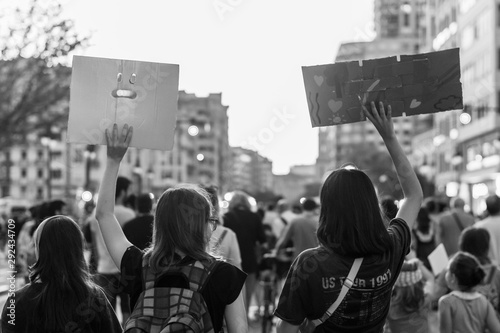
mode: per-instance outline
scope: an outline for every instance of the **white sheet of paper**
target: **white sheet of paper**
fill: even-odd
[[[428,259],[430,263],[434,276],[436,276],[440,273],[447,267],[449,259],[444,246],[441,242],[441,244],[437,246],[431,254],[429,254]]]
[[[110,128],[113,123],[117,123],[120,129],[126,123],[134,127],[134,134],[130,147],[145,148],[163,150],[171,150],[173,146],[176,123],[178,97],[179,65],[115,59],[110,59],[82,56],[74,56],[72,74],[70,100],[70,112],[68,126],[68,142],[92,144],[106,144],[104,132],[106,128]]]

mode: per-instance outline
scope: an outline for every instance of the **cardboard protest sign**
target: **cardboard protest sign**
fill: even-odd
[[[431,254],[427,257],[431,266],[434,276],[436,276],[443,271],[447,267],[449,259],[444,246],[442,243],[435,248]]]
[[[368,105],[373,101],[377,103],[381,101],[387,105],[391,105],[393,117],[432,113],[463,108],[462,89],[460,81],[460,71],[459,48],[435,52],[413,55],[401,55],[399,61],[396,56],[384,58],[359,61],[343,62],[325,65],[302,67],[307,99],[312,125],[314,127],[334,125],[357,122],[366,120],[361,108],[361,104]]]
[[[104,131],[116,122],[120,128],[126,123],[134,127],[134,135],[131,143],[131,147],[165,150],[172,150],[176,123],[178,96],[179,65],[78,56],[74,56],[72,74],[70,98],[70,111],[68,127],[68,141],[75,143],[98,144],[106,144]]]

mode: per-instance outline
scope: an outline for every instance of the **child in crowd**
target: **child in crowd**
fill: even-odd
[[[459,239],[459,250],[465,252],[472,254],[478,259],[485,274],[483,281],[476,288],[477,291],[482,294],[488,299],[495,309],[498,315],[500,308],[500,270],[491,260],[488,256],[490,236],[487,230],[480,228],[471,227],[464,229]],[[435,293],[434,298],[436,299],[449,292],[445,277],[446,273],[444,270],[438,277],[436,281]]]
[[[389,313],[387,319],[387,324],[392,333],[406,332],[423,333],[429,333],[429,327],[428,318],[431,302],[431,293],[434,283],[434,278],[431,272],[417,259],[413,259],[404,263],[400,274],[394,287],[391,302]]]
[[[439,324],[441,333],[459,333],[484,332],[486,328],[491,332],[500,332],[500,322],[497,317],[494,308],[485,296],[476,291],[476,287],[483,281],[485,274],[477,258],[470,254],[465,252],[458,252],[450,261],[448,270],[445,277],[448,286],[453,292],[440,298],[439,303]]]

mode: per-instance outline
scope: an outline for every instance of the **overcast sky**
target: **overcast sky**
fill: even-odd
[[[120,0],[62,0],[67,15],[73,18],[79,30],[93,32],[92,46],[80,53],[84,55],[180,64],[180,89],[201,96],[222,91],[223,103],[229,106],[229,141],[231,146],[242,146],[256,150],[273,161],[273,172],[280,174],[287,173],[291,165],[315,163],[318,152],[317,129],[312,129],[308,112],[301,70],[301,66],[332,63],[341,42],[372,39],[373,0],[144,0],[140,1]],[[8,2],[1,0],[4,5]]]

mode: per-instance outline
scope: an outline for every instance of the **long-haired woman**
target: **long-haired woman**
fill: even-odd
[[[389,310],[392,288],[396,281],[404,260],[409,251],[411,239],[409,226],[413,224],[421,204],[423,195],[419,182],[394,132],[390,106],[386,110],[381,102],[378,109],[373,102],[370,111],[363,107],[364,113],[375,126],[382,138],[392,158],[405,198],[396,216],[386,228],[374,186],[368,176],[362,171],[355,169],[341,169],[333,171],[324,182],[320,194],[321,206],[319,227],[316,233],[321,246],[303,252],[297,257],[289,271],[275,314],[281,319],[278,324],[278,332],[297,332],[302,323],[320,318],[324,320],[322,327],[329,332],[381,332]],[[364,258],[351,288],[334,314],[330,316],[326,312],[330,305],[336,301],[355,259]]]
[[[137,301],[145,288],[144,276],[157,276],[159,280],[154,284],[169,286],[185,282],[161,279],[160,275],[174,267],[177,269],[200,262],[205,268],[214,267],[201,293],[206,304],[214,331],[220,332],[224,318],[229,332],[247,332],[247,323],[241,291],[245,280],[245,274],[237,268],[225,262],[219,262],[216,266],[212,266],[216,259],[206,252],[214,226],[213,210],[208,193],[197,186],[182,186],[166,190],[158,200],[153,226],[152,244],[144,253],[127,240],[114,214],[115,193],[116,181],[121,160],[126,152],[132,137],[132,128],[125,125],[119,133],[116,123],[111,131],[106,131],[108,157],[96,210],[96,216],[108,250],[115,264],[121,269],[123,290],[131,296],[131,307],[137,306],[126,325],[135,321],[134,316],[144,304]]]
[[[4,307],[2,315],[2,326],[3,332],[111,332],[121,332],[122,329],[111,306],[102,290],[92,282],[88,266],[84,258],[84,238],[78,224],[68,217],[60,215],[45,219],[38,227],[34,233],[34,241],[36,262],[31,268],[30,283],[18,291],[12,292]]]

